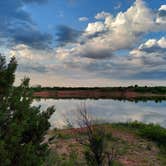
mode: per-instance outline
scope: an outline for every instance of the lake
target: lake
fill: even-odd
[[[32,104],[36,106],[41,105],[41,110],[45,110],[46,108],[51,106],[55,106],[56,110],[56,111],[52,116],[50,119],[51,125],[52,127],[63,128],[67,123],[65,122],[69,121],[72,122],[73,126],[77,128],[77,121],[79,116],[78,109],[85,105],[89,115],[95,120],[101,122],[120,122],[135,121],[135,120],[147,123],[156,123],[166,128],[166,101],[165,101],[158,103],[154,102],[156,101],[152,101],[142,102],[142,101],[135,103],[136,102],[126,101],[122,101],[106,99],[100,99],[96,100],[90,99],[83,100],[77,99],[43,99],[39,100],[35,100]]]

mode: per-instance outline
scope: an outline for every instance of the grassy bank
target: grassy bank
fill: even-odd
[[[138,135],[144,138],[148,139],[157,143],[160,148],[161,146],[161,149],[165,150],[166,153],[166,129],[160,126],[161,125],[150,124],[146,124],[139,122],[135,121],[135,122],[124,123],[120,123],[112,124],[112,126],[116,128],[119,127],[123,128],[128,129],[135,132]]]
[[[131,123],[122,123],[110,124],[96,125],[97,128],[100,128],[106,132],[105,138],[107,143],[106,150],[113,149],[116,156],[115,160],[113,165],[142,166],[153,165],[166,165],[166,142],[165,144],[166,136],[166,129],[154,124],[149,124],[149,125],[137,122],[133,122]],[[50,148],[52,152],[50,156],[50,162],[55,163],[52,165],[62,165],[66,166],[79,165],[86,165],[85,159],[83,155],[86,150],[87,150],[85,146],[79,144],[77,141],[78,138],[82,139],[86,139],[86,129],[85,128],[81,129],[76,129],[54,130],[48,132],[49,137],[48,141]],[[59,156],[56,159],[55,156]]]

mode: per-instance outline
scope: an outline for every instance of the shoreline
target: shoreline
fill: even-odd
[[[40,91],[37,91],[33,93],[34,97],[39,98],[47,98],[64,99],[71,99],[69,98],[76,99],[88,99],[86,98],[98,99],[102,98],[107,99],[125,99],[129,100],[140,99],[145,99],[162,100],[166,100],[166,94],[162,94],[149,92],[144,92],[146,93],[131,91],[127,90],[123,91],[118,90],[114,91],[109,90],[105,91],[101,90],[44,90]]]

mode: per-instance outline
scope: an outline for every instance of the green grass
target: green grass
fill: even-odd
[[[135,131],[138,135],[142,137],[150,140],[158,144],[159,146],[160,147],[166,149],[166,129],[160,126],[161,125],[153,124],[145,124],[140,122],[134,121],[136,122],[121,123],[113,124],[114,127],[119,127],[117,126],[124,128],[135,130]]]
[[[166,165],[166,129],[160,126],[161,125],[151,124],[145,124],[140,122],[134,121],[136,122],[120,123],[112,124],[113,127],[122,129],[123,130],[128,130],[134,132],[141,137],[145,139],[147,139],[156,143],[158,146],[160,150],[160,152],[158,156],[158,158],[162,161],[163,165]],[[149,149],[152,147],[150,145],[146,147]]]
[[[68,157],[61,155],[58,154],[52,151],[50,151],[49,155],[46,160],[45,165],[42,166],[76,166],[74,165],[80,166],[84,166],[85,164],[85,162],[80,161],[77,156],[77,153],[73,151],[73,153],[72,151]]]

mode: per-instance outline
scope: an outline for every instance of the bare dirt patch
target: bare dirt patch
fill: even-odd
[[[123,164],[121,165],[132,166],[160,166],[162,165],[159,158],[158,157],[159,149],[154,143],[141,138],[136,135],[136,134],[129,131],[124,131],[120,129],[113,128],[110,126],[106,126],[106,131],[112,133],[113,138],[116,138],[113,140],[108,140],[109,142],[108,148],[113,146],[116,150],[117,155],[118,157],[118,161]],[[52,150],[56,150],[59,154],[64,154],[62,155],[68,156],[72,151],[76,151],[80,159],[84,158],[83,157],[84,147],[77,142],[76,139],[76,135],[82,132],[81,136],[86,130],[87,129],[83,128],[81,129],[71,129],[56,131],[50,131],[49,134],[51,136],[55,135],[59,135],[59,139],[58,137],[50,143],[50,147]]]

